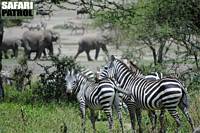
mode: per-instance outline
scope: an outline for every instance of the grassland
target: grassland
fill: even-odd
[[[5,100],[0,103],[0,133],[59,133],[64,131],[64,127],[68,127],[67,128],[68,133],[81,133],[81,120],[78,106],[76,102],[58,102],[60,103],[54,102],[46,103],[37,101],[37,102],[30,98],[32,95],[31,90],[27,90],[22,92],[18,92],[13,89],[15,88],[6,87],[6,95]],[[200,103],[199,90],[194,92],[190,93],[190,101],[191,105],[190,108],[190,112],[194,121],[196,128],[200,123],[200,109],[199,107]],[[168,133],[174,132],[174,130],[176,125],[172,118],[171,118],[167,112],[165,120],[167,129]],[[96,124],[97,131],[100,133],[107,133],[108,131],[107,121],[97,121]],[[143,117],[142,121],[144,130],[146,132],[151,132],[151,125],[149,120],[145,111],[143,111]],[[180,112],[180,116],[182,121],[182,125],[181,132],[186,133],[191,132],[191,129],[186,121],[185,117]],[[130,123],[129,117],[127,113],[123,112],[124,122],[126,132],[131,132]],[[86,130],[88,133],[92,132],[91,124],[89,118],[89,110],[87,110]],[[118,121],[115,112],[114,117],[114,121],[115,125],[114,128],[114,132],[120,132],[119,122]]]

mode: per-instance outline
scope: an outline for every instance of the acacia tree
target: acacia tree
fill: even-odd
[[[196,64],[197,68],[199,68],[199,63],[198,65],[199,60],[200,42],[199,34],[200,24],[200,1],[196,0],[189,1],[185,0],[180,1],[178,0],[142,0],[135,3],[130,4],[130,2],[127,7],[119,3],[111,2],[106,1],[111,5],[103,7],[101,2],[102,9],[96,13],[97,18],[100,17],[97,20],[103,23],[111,22],[119,26],[128,31],[129,35],[128,37],[132,37],[146,45],[151,50],[154,60],[154,64],[162,64],[164,56],[166,55],[171,45],[175,44],[185,48],[187,56],[194,56],[194,60]]]
[[[198,65],[199,59],[200,45],[199,34],[200,36],[200,1],[198,0],[194,0],[190,1],[184,0],[181,1],[177,0],[151,0],[152,6],[151,11],[157,24],[161,25],[167,25],[172,29],[170,33],[170,38],[172,38],[177,41],[176,44],[181,46],[185,48],[186,50],[186,56],[193,56],[196,64],[196,67],[199,68],[199,63]]]

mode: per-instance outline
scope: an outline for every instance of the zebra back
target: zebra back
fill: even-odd
[[[86,68],[81,68],[80,73],[84,75],[87,79],[94,81],[95,79],[95,73],[92,71]]]

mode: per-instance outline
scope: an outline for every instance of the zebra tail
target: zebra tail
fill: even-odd
[[[184,107],[188,109],[189,107],[189,97],[185,89],[183,87],[182,89],[182,93],[183,93],[180,103],[179,102],[179,107],[183,107],[182,108]]]
[[[128,96],[131,96],[132,93],[122,89],[119,87],[118,86],[114,87],[116,90]]]

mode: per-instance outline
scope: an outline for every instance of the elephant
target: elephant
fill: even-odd
[[[20,39],[14,38],[5,38],[4,36],[2,43],[1,47],[0,45],[0,50],[4,53],[4,57],[7,58],[8,58],[7,52],[10,48],[13,52],[13,56],[12,54],[11,57],[17,57],[18,55],[18,46],[21,44]]]
[[[80,40],[78,44],[79,44],[78,51],[74,58],[75,59],[77,58],[79,54],[85,51],[86,52],[88,61],[92,61],[92,60],[89,54],[90,50],[92,50],[96,49],[95,60],[97,60],[100,50],[101,47],[102,49],[107,56],[108,57],[109,57],[107,48],[106,47],[107,42],[108,44],[108,39],[104,38],[106,37],[100,36],[102,37],[90,36],[91,37],[87,36],[85,37],[84,37]]]
[[[30,31],[24,32],[22,39],[22,47],[24,47],[25,53],[28,57],[29,60],[32,52],[36,52],[36,56],[35,56],[34,60],[38,58],[38,60],[43,52],[46,57],[46,54],[45,49],[47,49],[49,50],[49,54],[50,56],[53,55],[53,42],[57,42],[59,39],[59,35],[57,33],[50,30],[44,30],[40,31]]]

